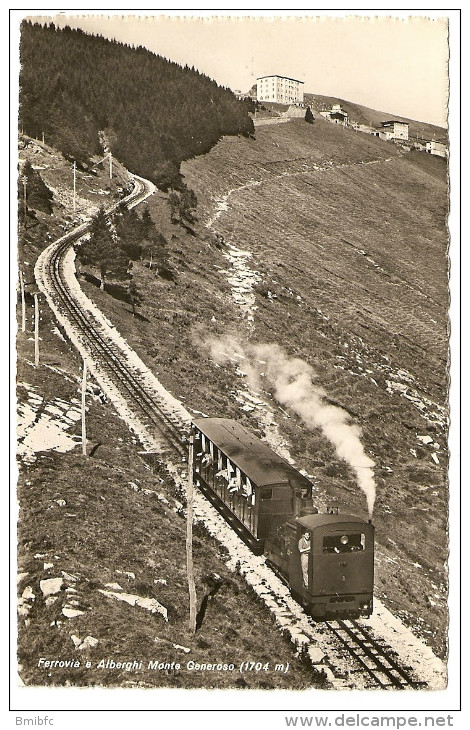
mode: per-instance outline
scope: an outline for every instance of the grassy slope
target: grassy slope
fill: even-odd
[[[376,462],[377,498],[374,516],[378,541],[376,584],[378,594],[442,655],[446,639],[446,434],[441,427],[429,424],[412,401],[386,391],[386,380],[404,384],[402,369],[416,378],[412,385],[420,397],[445,407],[446,393],[447,262],[446,257],[446,163],[422,153],[401,156],[395,145],[318,120],[312,127],[301,121],[257,129],[256,140],[225,138],[210,153],[183,165],[186,182],[198,192],[200,222],[193,236],[169,223],[165,196],[156,196],[148,203],[154,220],[169,240],[172,264],[177,273],[176,284],[165,283],[146,268],[136,266],[135,273],[145,297],[138,319],[133,319],[129,309],[86,283],[85,288],[168,387],[191,410],[240,418],[249,428],[264,430],[252,415],[241,410],[235,396],[243,382],[233,366],[216,367],[203,344],[207,335],[235,334],[259,342],[278,342],[313,366],[330,399],[346,407],[363,430],[366,448]],[[365,515],[365,501],[352,475],[319,431],[309,431],[295,418],[287,418],[273,402],[276,418],[299,466],[315,472],[318,488],[343,510]],[[204,223],[214,214],[218,199],[237,187],[215,225],[226,240],[253,252],[252,266],[264,277],[258,292],[254,332],[247,329],[226,283],[227,260]],[[431,449],[417,441],[417,435],[431,435],[440,445],[438,466],[431,460]],[[276,292],[278,299],[267,299],[266,290]],[[319,172],[313,166],[334,168]]]
[[[213,205],[212,199],[253,179],[262,180],[264,184],[234,194],[229,203],[230,209],[215,224],[222,233],[243,245],[254,242],[257,266],[285,268],[281,248],[295,254],[279,282],[287,284],[286,275],[304,288],[298,291],[312,301],[312,294],[340,318],[344,329],[366,337],[369,345],[387,344],[387,354],[396,349],[395,337],[408,339],[412,358],[421,358],[423,352],[433,351],[441,367],[446,356],[447,287],[445,253],[446,249],[446,190],[445,167],[441,160],[419,153],[400,156],[394,145],[320,121],[310,128],[301,121],[275,128],[258,128],[256,142],[226,139],[208,156],[194,160],[184,167],[187,180],[198,192],[201,210],[207,215]],[[433,377],[435,363],[431,360],[422,386],[441,392],[443,378]],[[309,277],[296,277],[295,271],[303,268],[305,254],[310,258]],[[324,171],[308,170],[312,165],[325,166],[330,162],[345,167]],[[350,282],[347,299],[338,297],[338,291]],[[406,306],[397,309],[397,299]],[[361,165],[376,160],[381,164]],[[294,262],[301,257],[301,267]]]
[[[374,516],[378,541],[376,586],[378,594],[441,654],[446,650],[446,432],[424,420],[419,409],[403,396],[386,392],[386,380],[403,383],[403,368],[415,378],[413,388],[423,397],[444,407],[446,398],[447,262],[446,258],[446,163],[422,153],[401,156],[395,145],[318,120],[312,127],[301,121],[257,129],[256,140],[225,138],[210,153],[183,165],[187,183],[198,192],[200,221],[194,236],[169,223],[165,196],[155,196],[149,204],[155,222],[169,240],[172,264],[178,275],[175,285],[163,281],[139,265],[134,271],[145,296],[138,321],[121,304],[87,284],[85,289],[114,321],[167,387],[191,410],[240,418],[248,427],[264,431],[252,415],[241,410],[235,396],[243,381],[233,366],[216,367],[203,344],[207,335],[235,334],[259,342],[278,342],[313,366],[330,399],[348,409],[363,429],[366,448],[376,461],[377,499]],[[365,515],[365,500],[352,475],[318,431],[309,431],[295,418],[287,418],[273,402],[276,418],[299,466],[315,472],[318,488],[343,509]],[[226,240],[253,252],[252,265],[264,279],[258,290],[254,332],[247,329],[226,283],[227,260],[204,223],[214,214],[217,200],[238,187],[227,199],[228,208],[214,224]],[[416,435],[431,435],[440,445],[438,466],[431,460],[431,449],[418,441]],[[264,297],[267,289],[277,294],[277,300]],[[314,166],[334,169],[315,171]]]
[[[446,453],[441,447],[438,466],[431,459],[429,450],[419,445],[416,434],[430,434],[443,448],[447,436],[439,427],[430,425],[408,399],[385,392],[390,373],[405,369],[415,378],[413,386],[424,399],[446,406],[447,304],[446,163],[420,152],[401,156],[394,145],[319,120],[312,126],[299,122],[257,129],[256,141],[224,139],[209,155],[184,165],[186,179],[199,195],[204,216],[214,209],[214,199],[254,178],[264,184],[236,191],[229,197],[229,208],[215,223],[226,239],[254,252],[253,267],[262,272],[265,285],[279,296],[275,301],[258,296],[259,311],[256,317],[255,341],[277,341],[313,365],[329,396],[349,409],[364,431],[364,442],[377,463],[378,494],[374,518],[380,546],[376,584],[394,610],[415,616],[410,619],[441,653],[445,642]],[[317,433],[306,433],[301,424],[283,419],[282,424],[299,462],[308,468],[312,459],[338,464],[336,479],[328,467],[318,472],[319,480],[339,503],[360,513],[364,501],[343,467]],[[327,171],[309,170],[313,163],[324,166],[327,161],[348,165]],[[289,289],[303,298],[301,307],[293,301]],[[359,164],[376,159],[383,161],[372,165]]]

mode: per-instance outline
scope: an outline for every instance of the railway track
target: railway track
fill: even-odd
[[[70,337],[88,363],[98,382],[109,381],[129,407],[133,415],[154,440],[165,445],[180,460],[188,453],[181,439],[189,424],[190,416],[182,407],[176,415],[149,385],[144,373],[130,361],[128,355],[112,335],[104,329],[103,322],[83,305],[76,291],[72,291],[68,281],[64,260],[70,247],[87,232],[90,225],[86,223],[62,237],[42,253],[35,268],[36,280],[60,322],[65,326]],[[223,526],[221,516],[210,514],[202,503],[196,510],[200,519],[207,520],[206,526],[212,524],[211,532],[227,545],[231,545],[241,572],[275,614],[278,622],[283,629],[288,629],[297,646],[306,648],[318,646],[318,625],[306,615],[277,577],[267,567],[263,557],[254,556],[245,546],[234,546],[229,533],[237,528],[227,510]],[[409,669],[398,664],[391,648],[373,637],[367,629],[354,621],[326,621],[321,624],[327,628],[337,648],[348,656],[348,670],[350,674],[362,674],[367,685],[388,689],[418,688],[426,685],[414,679]],[[136,205],[152,193],[149,182],[135,177],[134,190],[124,201],[129,207]],[[333,653],[326,649],[318,668],[328,668],[332,680],[343,673]],[[355,667],[349,670],[351,659]]]
[[[411,668],[400,665],[391,648],[381,641],[374,638],[368,628],[353,620],[324,621],[328,628],[352,658],[357,665],[357,669],[351,671],[365,673],[369,677],[373,686],[383,689],[422,689],[428,685],[424,682],[419,681],[412,675]]]

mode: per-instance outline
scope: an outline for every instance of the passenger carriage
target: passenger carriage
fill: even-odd
[[[223,418],[203,418],[194,420],[194,464],[196,484],[212,503],[217,507],[258,554],[262,553],[265,539],[292,516],[299,513],[301,505],[311,500],[312,488],[311,482],[235,420]]]

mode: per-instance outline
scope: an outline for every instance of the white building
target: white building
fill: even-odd
[[[409,140],[409,135],[408,131],[409,129],[409,124],[405,122],[394,120],[389,120],[381,123],[381,127],[380,131],[385,139]]]
[[[437,156],[441,157],[446,158],[448,153],[446,145],[444,143],[434,140],[427,142],[426,147],[426,151],[431,154]]]
[[[321,111],[320,114],[327,119],[332,122],[338,124],[347,125],[349,120],[348,113],[343,109],[339,103],[332,105],[331,109]]]
[[[304,96],[303,86],[304,82],[294,79],[277,75],[271,75],[257,78],[257,97],[258,101],[276,102],[286,104],[302,104]]]

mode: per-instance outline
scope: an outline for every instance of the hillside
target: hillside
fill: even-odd
[[[185,563],[186,524],[180,491],[165,464],[154,454],[147,454],[90,377],[86,396],[88,457],[82,456],[80,442],[80,359],[40,294],[40,366],[34,368],[33,269],[37,256],[47,243],[63,234],[70,224],[95,213],[100,203],[112,204],[127,183],[125,171],[116,162],[113,181],[101,167],[92,174],[79,174],[77,185],[77,211],[73,213],[70,165],[56,149],[22,138],[19,153],[21,164],[30,163],[52,193],[52,215],[36,208],[35,198],[29,197],[26,225],[21,221],[19,263],[26,286],[25,331],[21,331],[21,306],[18,298],[17,371],[18,424],[18,649],[19,677],[26,685],[131,687],[306,688],[325,685],[325,677],[293,652],[292,645],[272,623],[270,612],[234,568],[228,566],[229,552],[208,534],[201,522],[194,526],[194,558],[199,617],[196,637],[188,631],[188,596]],[[96,295],[123,333],[140,333],[139,350],[152,362],[152,346],[160,358],[175,346],[174,335],[185,317],[183,309],[170,309],[172,296],[186,289],[184,272],[178,284],[156,276],[148,261],[135,265],[140,288],[146,280],[152,288],[152,297],[135,315],[116,284],[101,293],[91,272],[79,278],[82,286]],[[236,663],[236,672],[201,672],[186,670],[186,662],[215,662]],[[249,656],[270,666],[269,671],[242,675],[237,668]],[[179,230],[169,222],[167,197],[160,193],[152,213],[157,222],[160,207],[166,212],[164,232]],[[287,673],[274,675],[274,661],[290,667]],[[52,668],[39,664],[40,658],[64,662]],[[154,323],[144,317],[148,306],[156,308]],[[172,265],[176,270],[175,239],[172,248]],[[148,668],[148,661],[163,665],[160,669]],[[181,664],[182,671],[171,670],[171,664]],[[124,665],[105,667],[107,660]]]
[[[236,98],[233,93],[192,68],[179,66],[141,47],[134,48],[66,27],[61,30],[51,24],[47,26],[23,22],[21,30],[20,56],[21,60],[19,126],[24,133],[39,139],[44,135],[46,141],[71,158],[83,163],[91,156],[109,148],[120,161],[133,171],[157,182],[161,187],[178,186],[181,182],[178,173],[180,161],[206,152],[224,135],[251,134],[253,129],[247,105]]]
[[[392,119],[409,123],[409,137],[418,138],[428,140],[434,139],[443,141],[447,141],[447,130],[441,127],[399,116],[386,112],[379,111],[336,97],[307,93],[303,96],[305,104],[309,104],[317,113],[324,109],[329,108],[334,104],[341,104],[341,107],[348,112],[350,120],[363,125],[368,125],[379,128],[383,121]]]
[[[184,180],[198,196],[197,221],[189,227],[172,223],[167,195],[159,193],[147,201],[152,220],[167,242],[172,281],[159,276],[148,260],[136,261],[132,270],[142,298],[135,316],[113,286],[100,292],[94,270],[82,271],[79,282],[163,383],[192,413],[234,417],[256,431],[313,477],[317,502],[367,517],[367,505],[353,469],[340,457],[320,428],[306,426],[290,405],[280,401],[268,367],[271,352],[312,368],[329,404],[342,406],[361,429],[365,452],[374,460],[377,495],[373,517],[377,533],[376,594],[442,657],[446,654],[447,394],[447,170],[445,161],[419,152],[403,154],[396,145],[318,120],[311,126],[300,120],[276,126],[257,128],[256,139],[225,137],[208,153],[183,164]],[[39,452],[37,461],[22,467],[20,486],[24,531],[20,544],[21,564],[36,586],[57,554],[66,573],[80,576],[79,595],[89,613],[79,618],[80,638],[93,633],[88,616],[92,616],[102,644],[91,654],[116,653],[128,615],[126,605],[113,615],[104,599],[96,600],[96,590],[112,580],[173,606],[175,619],[182,625],[185,590],[180,554],[167,546],[183,540],[184,521],[161,511],[163,502],[145,490],[161,489],[170,501],[176,495],[163,465],[154,460],[150,474],[132,438],[121,429],[110,408],[93,401],[90,438],[95,450],[81,478],[84,463],[77,453]],[[204,627],[195,644],[172,624],[158,633],[146,612],[132,609],[135,644],[126,646],[127,655],[164,646],[167,657],[180,658],[185,645],[200,660],[218,652],[222,644],[259,653],[262,636],[268,653],[288,654],[266,617],[251,601],[241,582],[217,562],[225,559],[214,543],[209,551],[203,534],[197,546],[198,596],[203,598],[213,570],[228,582],[210,602]],[[39,372],[31,366],[31,320],[26,334],[20,335],[22,364],[20,379],[52,402],[52,392],[70,400],[78,387],[78,365],[48,319],[43,320],[44,368]],[[36,621],[23,636],[22,656],[30,657],[35,627],[47,632],[52,617],[39,611],[39,601],[30,617]],[[283,686],[306,687],[311,681],[300,661]],[[54,646],[71,647],[70,628],[66,622],[58,630]],[[48,534],[33,538],[37,515],[48,519]],[[53,189],[53,170],[42,171]],[[37,494],[43,484],[50,485],[39,502]],[[96,538],[96,521],[107,528]],[[132,516],[132,539],[128,534],[128,514]],[[133,680],[123,674],[111,682]],[[90,492],[87,482],[100,476]],[[66,515],[57,501],[66,500]],[[61,378],[70,383],[62,393]],[[260,677],[251,686],[264,686]],[[38,681],[38,671],[28,679]]]
[[[363,443],[376,465],[377,498],[374,514],[378,540],[377,583],[393,610],[412,618],[442,651],[445,637],[446,527],[447,501],[446,467],[447,333],[447,168],[444,161],[419,152],[402,153],[394,144],[319,120],[309,126],[301,120],[277,126],[257,128],[256,141],[225,138],[210,154],[182,166],[186,181],[198,192],[202,220],[232,245],[250,253],[248,268],[256,272],[253,323],[239,318],[226,328],[244,342],[275,343],[312,366],[330,402],[343,406],[363,431]],[[299,418],[277,412],[281,431],[298,463],[314,472],[319,489],[344,509],[362,513],[364,502],[353,477],[316,428],[307,429]],[[275,392],[265,384],[273,404]],[[236,369],[226,366],[237,382]],[[426,553],[422,549],[423,534],[426,538]]]

